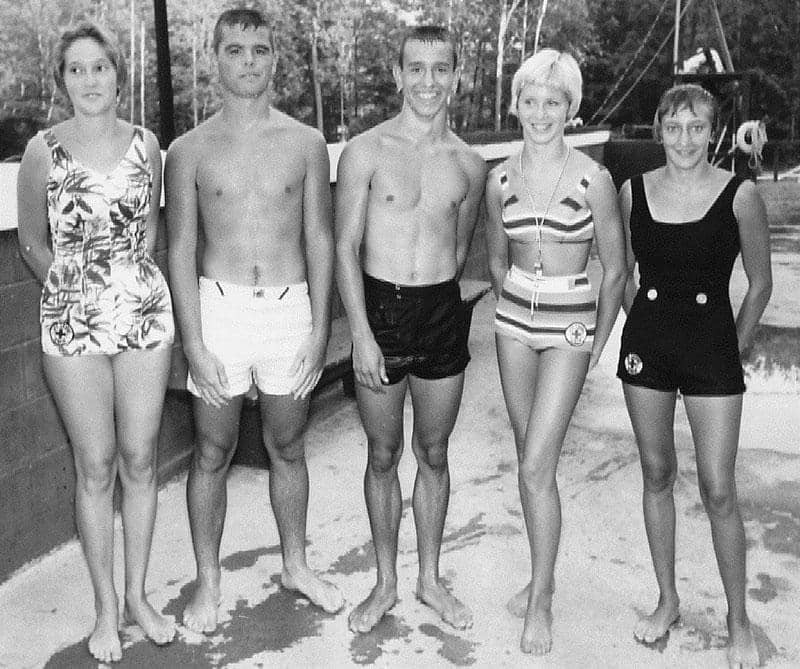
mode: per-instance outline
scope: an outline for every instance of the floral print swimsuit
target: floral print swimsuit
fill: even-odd
[[[112,354],[131,349],[148,349],[170,344],[175,336],[171,300],[165,279],[146,249],[146,225],[149,212],[153,175],[148,161],[142,128],[135,126],[131,142],[125,155],[110,173],[103,174],[81,164],[59,143],[52,130],[44,131],[44,138],[51,151],[52,163],[47,182],[47,204],[54,259],[44,283],[41,300],[41,330],[43,352],[53,355]]]

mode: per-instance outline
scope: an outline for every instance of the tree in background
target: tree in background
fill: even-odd
[[[460,79],[451,106],[451,126],[461,133],[518,127],[506,108],[511,75],[525,55],[532,53],[540,17],[539,46],[571,51],[580,60],[584,76],[584,103],[579,115],[597,121],[613,109],[609,124],[650,123],[655,99],[671,81],[671,40],[674,0],[547,0],[490,0],[255,0],[248,4],[259,7],[273,20],[279,60],[274,81],[274,104],[299,120],[318,127],[330,141],[356,134],[395,114],[400,103],[391,74],[398,38],[407,23],[442,23],[460,35]],[[56,90],[51,75],[53,48],[64,25],[85,18],[99,19],[115,30],[128,59],[133,48],[134,93],[123,95],[120,114],[140,120],[143,98],[145,122],[152,129],[159,128],[152,0],[0,0],[0,120],[5,128],[38,128],[61,120],[67,113],[66,102]],[[717,0],[736,69],[753,72],[752,118],[768,117],[770,139],[795,138],[800,130],[800,51],[795,46],[800,30],[800,0]],[[176,129],[180,134],[213,114],[219,106],[211,44],[213,25],[222,10],[242,3],[235,0],[168,0]],[[681,54],[685,58],[701,46],[717,46],[718,40],[710,13],[711,0],[682,0],[687,12],[682,23]],[[144,37],[144,70],[141,66],[142,33]],[[616,103],[632,88],[622,104]]]

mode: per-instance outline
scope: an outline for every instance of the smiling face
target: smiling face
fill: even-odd
[[[92,38],[82,38],[74,41],[65,51],[63,76],[64,86],[76,113],[94,115],[105,112],[116,107],[117,95],[117,71],[102,45]]]
[[[453,92],[457,78],[453,60],[453,47],[449,42],[439,41],[424,41],[411,39],[404,45],[403,66],[395,65],[394,70],[395,81],[404,98],[404,106],[408,107],[416,114],[425,118],[432,118],[446,108],[448,96]]]
[[[217,53],[218,68],[220,83],[224,89],[237,97],[255,98],[261,96],[267,91],[273,72],[275,62],[270,31],[267,27],[251,28],[243,28],[239,26],[224,26],[221,30],[221,37]]]
[[[680,108],[669,115],[665,115],[661,121],[660,133],[667,160],[671,164],[680,169],[690,169],[702,162],[708,160],[708,149],[712,136],[713,111],[708,105],[701,103],[694,103],[694,110],[686,106]]]
[[[546,84],[536,83],[528,83],[523,86],[519,94],[517,108],[517,115],[522,128],[525,139],[540,144],[545,144],[562,138],[570,106],[569,100],[564,92],[558,88]]]

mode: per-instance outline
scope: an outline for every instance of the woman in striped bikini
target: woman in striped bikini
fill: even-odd
[[[566,431],[588,371],[596,365],[619,311],[625,284],[624,237],[612,179],[602,166],[564,142],[564,127],[580,107],[582,76],[573,56],[546,48],[525,61],[513,78],[510,110],[517,115],[523,132],[523,149],[492,170],[486,183],[487,241],[491,278],[498,301],[495,321],[496,343],[502,388],[513,429],[518,456],[520,494],[531,551],[532,573],[530,583],[508,603],[511,611],[525,618],[521,647],[523,652],[541,655],[550,652],[555,563],[560,535],[561,517],[556,468]],[[586,272],[591,246],[595,238],[603,272],[597,303]]]

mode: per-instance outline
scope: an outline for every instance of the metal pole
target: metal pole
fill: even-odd
[[[159,97],[161,142],[163,147],[167,148],[175,137],[173,95],[170,66],[170,53],[168,31],[168,25],[166,0],[154,0],[155,35],[156,41],[157,62]]]
[[[673,74],[677,74],[679,70],[680,23],[681,19],[681,0],[676,0],[675,7],[674,33],[673,52]]]
[[[724,65],[727,71],[734,72],[735,70],[723,27],[716,0],[711,0],[711,3],[715,21],[715,28],[720,44]]]
[[[130,76],[130,92],[129,96],[130,116],[130,123],[134,125],[135,119],[135,78],[134,74],[135,68],[135,20],[136,16],[135,11],[135,0],[131,0],[130,7],[130,61],[129,59],[131,69]]]

